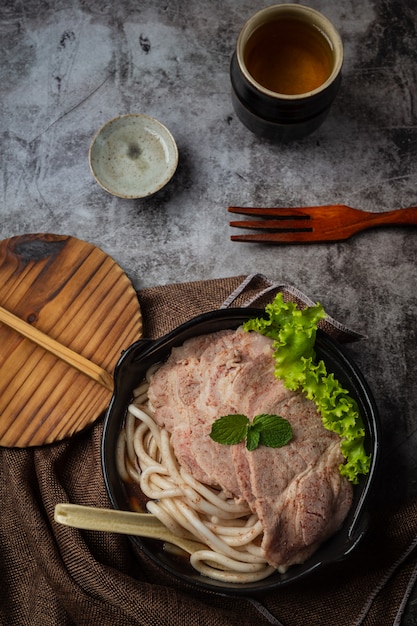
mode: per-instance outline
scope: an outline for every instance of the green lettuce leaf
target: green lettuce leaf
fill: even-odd
[[[363,422],[356,402],[342,386],[332,373],[328,375],[325,364],[322,360],[316,362],[316,355],[314,351],[318,322],[326,317],[323,307],[318,303],[313,306],[300,309],[292,302],[284,302],[282,294],[278,293],[273,302],[267,305],[265,310],[269,317],[249,319],[244,325],[245,331],[255,331],[273,339],[275,367],[275,375],[282,380],[287,388],[295,391],[301,389],[307,398],[315,402],[325,428],[338,434],[341,439],[341,450],[346,460],[339,471],[353,483],[357,484],[360,474],[368,474],[370,466],[370,457],[366,454],[364,444],[365,432]]]

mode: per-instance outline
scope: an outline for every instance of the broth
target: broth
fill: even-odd
[[[327,80],[332,72],[333,60],[332,50],[328,42],[318,29],[302,21],[293,19],[283,19],[264,24],[257,28],[249,38],[245,48],[244,59],[247,69],[256,82],[265,88],[276,93],[291,95],[307,93],[317,88]]]

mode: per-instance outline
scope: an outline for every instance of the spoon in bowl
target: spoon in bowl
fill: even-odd
[[[191,554],[198,550],[207,549],[207,545],[175,535],[152,514],[99,508],[69,503],[60,503],[55,506],[54,516],[55,522],[80,529],[106,531],[160,540],[174,545]]]

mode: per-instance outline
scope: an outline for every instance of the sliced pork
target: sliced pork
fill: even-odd
[[[348,480],[340,475],[339,466],[343,461],[339,437],[324,428],[314,404],[302,395],[288,390],[274,374],[272,341],[261,334],[240,330],[227,330],[190,339],[180,347],[174,348],[166,363],[153,375],[149,390],[149,398],[157,423],[171,432],[171,441],[178,460],[197,480],[222,490],[239,501],[246,501],[262,522],[264,533],[262,547],[265,557],[272,566],[285,570],[289,565],[305,561],[324,540],[336,532],[344,520],[352,502],[352,488]],[[216,443],[209,436],[213,422],[222,415],[241,413],[252,419],[255,415],[265,413],[281,415],[291,423],[294,437],[289,444],[280,448],[259,447],[253,451],[248,451],[244,442],[231,446]]]

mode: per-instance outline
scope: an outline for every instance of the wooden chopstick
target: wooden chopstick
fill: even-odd
[[[113,380],[109,373],[99,366],[50,337],[35,327],[0,306],[0,321],[62,360],[68,364],[97,382],[111,391],[113,391]]]

